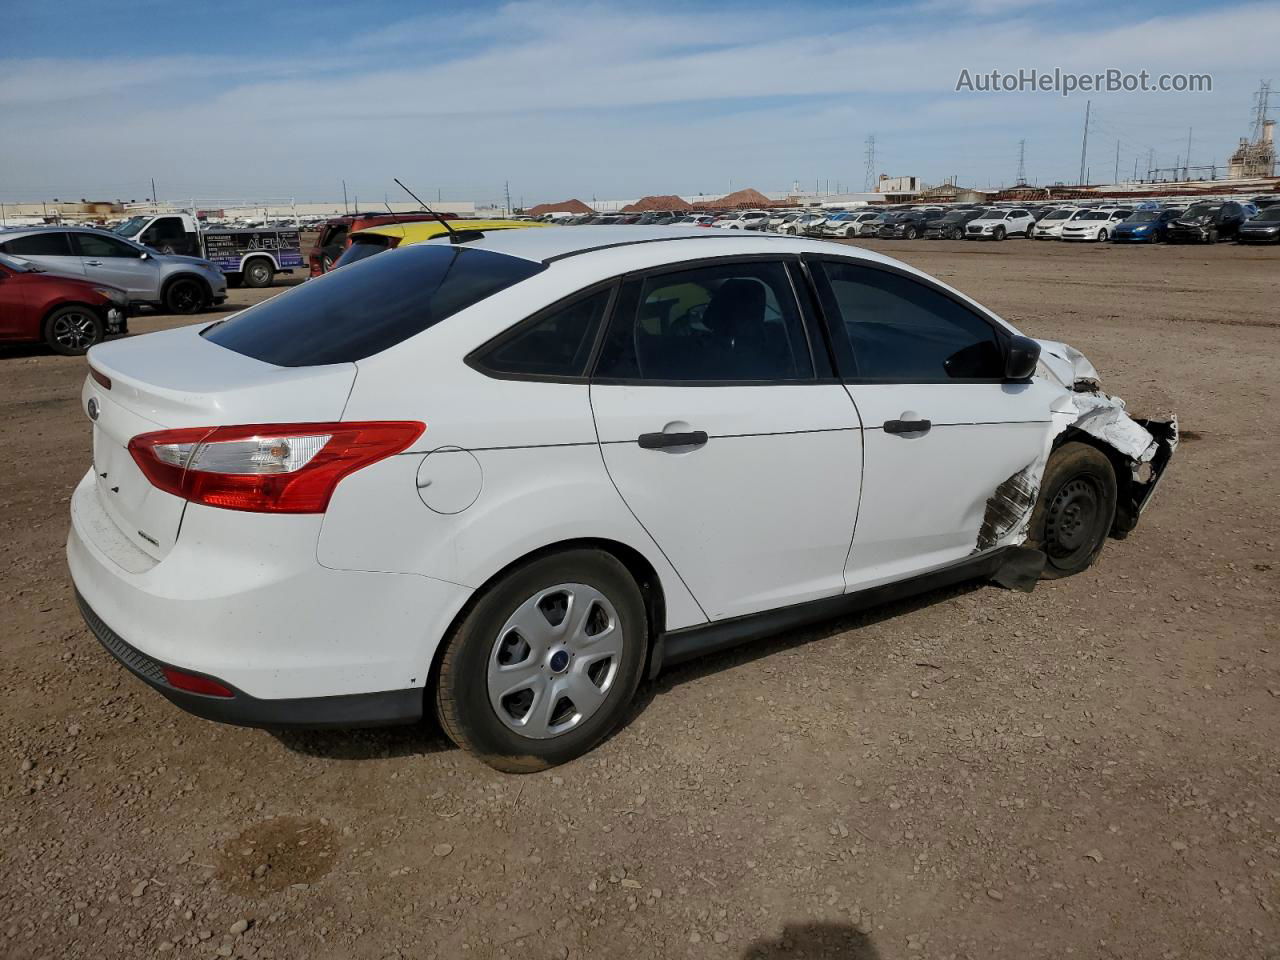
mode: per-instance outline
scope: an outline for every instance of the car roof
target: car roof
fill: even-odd
[[[466,243],[466,247],[490,251],[537,262],[549,263],[569,259],[581,262],[591,258],[615,260],[630,249],[638,270],[652,265],[719,256],[746,256],[762,254],[793,255],[804,253],[818,253],[904,266],[891,258],[864,249],[797,237],[737,230],[699,230],[678,226],[578,226],[574,227],[549,227],[538,230],[503,230]],[[433,243],[447,242],[438,237]]]

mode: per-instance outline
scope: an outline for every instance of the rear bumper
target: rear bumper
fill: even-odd
[[[422,717],[424,690],[417,688],[360,694],[266,700],[253,697],[221,679],[202,674],[233,691],[233,697],[218,697],[194,693],[176,688],[165,680],[164,668],[173,666],[156,660],[130,645],[99,617],[77,590],[76,600],[86,624],[105,649],[133,674],[185,711],[202,718],[235,725],[271,728],[369,727],[414,723]]]
[[[244,724],[297,725],[399,722],[414,715],[405,704],[421,700],[437,646],[472,590],[421,575],[326,568],[316,557],[321,515],[271,516],[187,505],[176,544],[158,561],[129,542],[102,507],[91,471],[73,493],[66,553],[71,577],[93,631],[106,643],[97,622],[128,647],[107,645],[129,666],[135,653],[153,664],[215,679],[236,692],[231,702],[175,691],[155,672],[138,674],[176,703],[200,715]]]

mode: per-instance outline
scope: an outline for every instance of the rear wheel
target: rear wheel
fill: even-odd
[[[1038,500],[1032,515],[1027,545],[1042,550],[1047,558],[1042,578],[1051,579],[1073,575],[1087,569],[1099,555],[1114,521],[1117,499],[1117,482],[1111,462],[1097,448],[1078,442],[1068,442],[1053,452],[1045,469]]]
[[[60,308],[51,313],[44,323],[44,341],[53,351],[66,356],[83,355],[90,347],[104,339],[105,328],[101,318],[89,307],[78,305],[69,305]]]
[[[270,286],[274,277],[274,268],[271,262],[264,258],[257,258],[245,265],[243,271],[243,282],[247,287],[260,288]]]
[[[195,314],[207,308],[209,298],[207,290],[201,282],[193,278],[180,278],[171,282],[165,290],[164,299],[165,308],[169,313],[183,315]]]
[[[436,680],[436,708],[440,723],[449,738],[491,766],[507,772],[532,772],[571,760],[590,750],[620,722],[639,682],[647,649],[648,622],[640,591],[626,568],[612,555],[595,549],[576,549],[538,559],[509,573],[482,596],[449,637]]]

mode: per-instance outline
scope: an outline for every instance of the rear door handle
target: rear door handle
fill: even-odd
[[[641,434],[637,439],[638,445],[644,449],[658,449],[679,446],[702,446],[708,442],[708,434],[704,431],[692,431],[688,432],[658,432]]]
[[[886,433],[897,434],[917,433],[921,434],[926,433],[931,429],[931,421],[927,419],[915,420],[904,420],[897,419],[884,421],[883,428]]]
[[[103,263],[99,260],[90,260],[85,263],[91,266],[99,266]]]

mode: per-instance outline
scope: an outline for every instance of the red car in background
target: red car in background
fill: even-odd
[[[457,214],[445,213],[433,216],[423,211],[394,214],[369,212],[345,215],[329,219],[320,225],[318,238],[309,253],[309,272],[311,277],[319,276],[329,271],[349,245],[349,235],[353,232],[366,228],[401,222],[409,222],[426,219],[438,219],[453,220],[458,219]]]
[[[84,354],[90,347],[112,334],[127,332],[128,292],[122,289],[76,277],[45,272],[30,261],[0,253],[0,343],[43,342],[57,353],[71,356]]]

